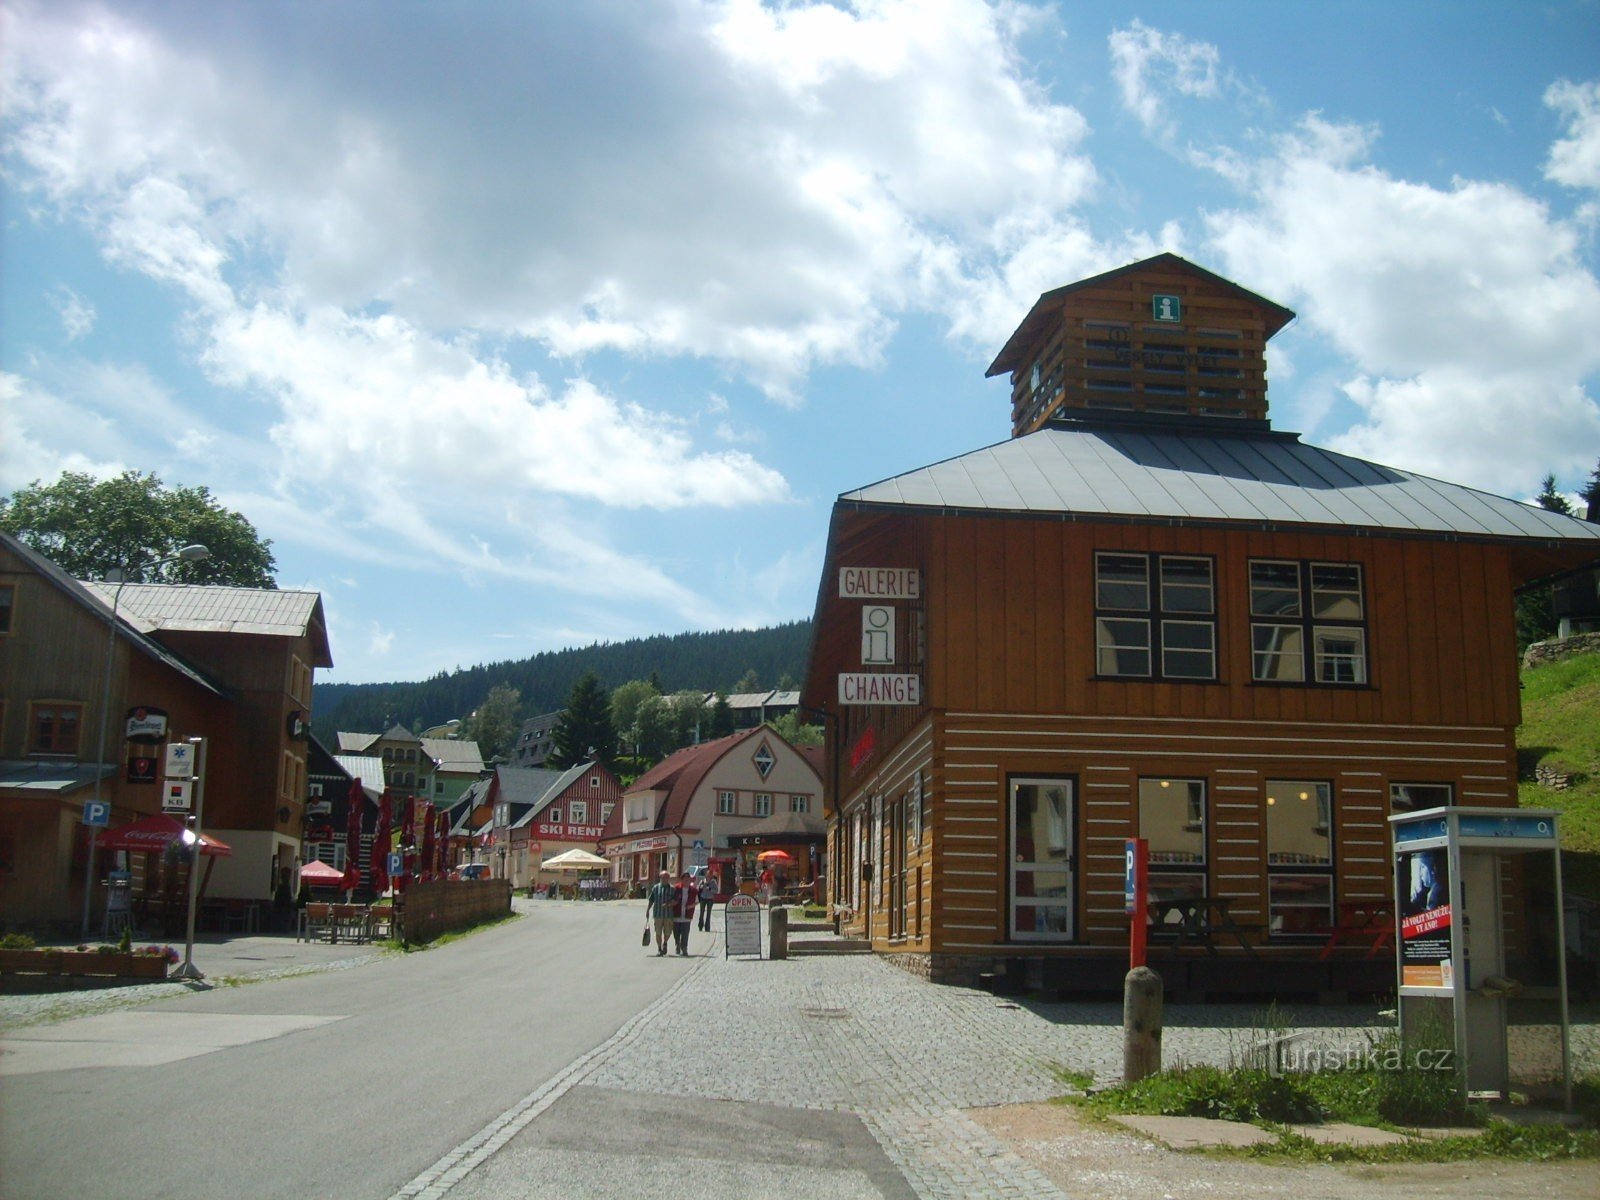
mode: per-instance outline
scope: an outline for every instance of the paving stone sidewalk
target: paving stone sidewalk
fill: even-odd
[[[1058,1070],[1092,1071],[1097,1081],[1112,1082],[1121,1074],[1121,1007],[1113,1003],[1059,1004],[1009,1000],[971,989],[928,984],[873,957],[808,956],[779,962],[721,958],[720,941],[687,984],[687,995],[652,1015],[642,1033],[603,1056],[584,1080],[596,1087],[851,1112],[859,1116],[920,1197],[1057,1198],[1063,1194],[1045,1176],[966,1115],[964,1110],[1048,1099],[1070,1090]],[[1261,1006],[1209,1004],[1166,1008],[1165,1061],[1227,1063],[1251,1041]],[[1374,1007],[1284,1006],[1278,1013],[1313,1043],[1331,1046],[1358,1045],[1385,1026]]]

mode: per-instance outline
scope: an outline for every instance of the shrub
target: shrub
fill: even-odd
[[[4,934],[0,939],[0,949],[14,949],[23,950],[36,948],[37,943],[33,937],[24,933],[13,932]]]

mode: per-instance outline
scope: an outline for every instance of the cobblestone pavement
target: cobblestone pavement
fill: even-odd
[[[1058,1071],[1088,1071],[1105,1083],[1121,1074],[1121,1004],[1012,1001],[971,989],[928,984],[874,957],[808,956],[777,962],[711,956],[685,984],[684,991],[647,1017],[647,1028],[598,1058],[583,1082],[597,1087],[855,1112],[922,1197],[1061,1197],[1058,1187],[962,1111],[1048,1099],[1069,1090]],[[1245,1052],[1262,1022],[1260,1005],[1169,1005],[1165,1011],[1164,1060],[1225,1064]],[[1375,1007],[1290,1005],[1278,1009],[1278,1020],[1305,1036],[1301,1045],[1360,1046],[1387,1025]],[[1590,1012],[1574,1032],[1574,1068],[1600,1066],[1600,1030]]]

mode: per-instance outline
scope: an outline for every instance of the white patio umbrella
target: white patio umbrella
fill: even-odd
[[[583,870],[610,867],[610,860],[580,849],[573,849],[541,862],[541,869],[558,871]]]

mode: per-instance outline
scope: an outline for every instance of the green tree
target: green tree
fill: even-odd
[[[805,746],[821,746],[823,742],[823,731],[819,726],[802,722],[797,710],[782,714],[769,723],[773,729],[788,742],[796,747]]]
[[[710,738],[723,737],[734,732],[736,725],[736,719],[725,693],[718,692],[711,708],[710,725]]]
[[[522,719],[519,690],[503,682],[493,687],[483,701],[464,723],[463,736],[477,742],[481,754],[485,762],[508,756]]]
[[[746,670],[735,684],[731,694],[747,694],[762,690],[759,681],[759,677],[752,667]]]
[[[640,706],[648,699],[659,696],[659,690],[652,682],[644,680],[631,680],[613,689],[610,701],[612,725],[620,744],[628,746],[633,754],[639,754],[639,740],[638,719]]]
[[[593,671],[587,671],[575,684],[553,732],[551,761],[556,767],[565,768],[595,759],[609,767],[615,766],[616,743],[608,694]]]
[[[150,581],[219,584],[274,589],[276,566],[270,540],[262,539],[248,519],[219,505],[205,487],[166,488],[156,475],[130,471],[99,482],[87,473],[67,472],[50,485],[37,481],[0,500],[0,527],[78,578],[103,578],[114,570],[127,570],[132,578]],[[195,542],[207,547],[211,557],[198,563],[170,563],[156,570],[152,564]]]
[[[1550,638],[1558,631],[1558,623],[1553,610],[1551,588],[1537,587],[1522,592],[1516,597],[1515,612],[1516,637],[1519,653],[1530,644]],[[1554,474],[1547,474],[1542,481],[1540,494],[1535,498],[1535,503],[1546,510],[1570,516],[1575,515],[1573,507],[1569,500],[1557,490]]]
[[[1579,493],[1588,505],[1589,513],[1583,514],[1589,519],[1600,519],[1600,515],[1592,516],[1600,506],[1600,462],[1598,462],[1586,485]]]
[[[705,705],[703,692],[686,690],[673,693],[667,700],[671,715],[674,749],[703,741],[709,731],[709,713]]]
[[[637,744],[635,753],[642,761],[657,762],[672,750],[677,748],[672,707],[666,698],[656,695],[646,698],[639,706],[636,713],[636,726]]]

